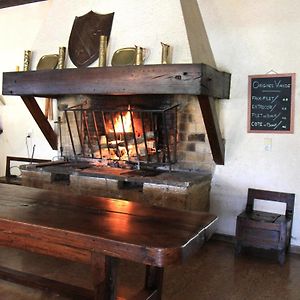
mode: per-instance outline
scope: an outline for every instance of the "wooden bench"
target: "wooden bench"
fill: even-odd
[[[0,271],[0,278],[37,287],[50,287],[56,291],[70,296],[74,299],[118,299],[116,284],[118,263],[119,259],[126,259],[146,265],[145,288],[136,294],[132,299],[161,299],[164,267],[171,264],[180,263],[197,251],[211,234],[217,217],[211,214],[172,210],[164,208],[148,206],[128,201],[97,197],[87,197],[64,194],[33,188],[1,184],[0,189],[0,245],[28,250],[33,252],[85,263],[92,265],[94,290],[91,291],[31,275],[10,270],[2,267]]]

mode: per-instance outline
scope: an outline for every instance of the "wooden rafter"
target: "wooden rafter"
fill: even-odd
[[[198,98],[206,130],[212,153],[213,158],[216,164],[224,165],[225,148],[220,129],[218,121],[217,116],[216,110],[213,98],[207,96],[203,96],[199,95]]]
[[[58,149],[57,136],[37,103],[35,98],[32,96],[22,96],[22,99],[28,109],[32,115],[36,122],[39,127],[53,150],[57,150]]]

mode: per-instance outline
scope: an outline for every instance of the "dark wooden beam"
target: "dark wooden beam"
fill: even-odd
[[[44,1],[46,0],[0,0],[0,9],[3,8],[14,6],[15,6],[31,3]]]
[[[39,127],[53,150],[57,150],[58,148],[57,136],[37,103],[35,98],[32,96],[22,96],[21,98],[32,115],[36,122]]]
[[[218,121],[215,105],[213,98],[205,96],[198,96],[198,98],[203,117],[204,123],[206,128],[207,134],[211,149],[213,158],[216,164],[220,165],[224,165],[225,148],[223,140],[221,134]]]
[[[59,96],[71,94],[106,95],[154,94],[168,94],[201,95],[211,96],[215,98],[229,98],[230,78],[230,74],[219,71],[205,64],[171,64],[169,65],[151,65],[119,67],[89,68],[54,70],[44,70],[24,72],[9,72],[3,73],[3,95],[26,95],[55,98]]]

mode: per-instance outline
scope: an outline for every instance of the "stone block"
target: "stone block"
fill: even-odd
[[[188,143],[186,149],[186,150],[190,152],[194,152],[196,150],[196,146],[195,143]]]
[[[205,134],[203,133],[198,134],[192,133],[194,134],[189,134],[188,137],[188,141],[193,141],[204,142],[205,140]]]
[[[116,198],[117,198],[119,188],[118,187],[118,180],[105,178],[86,176],[71,175],[70,178],[70,189],[75,191],[81,194],[85,194],[108,197],[112,197],[113,194]]]
[[[43,171],[36,171],[22,170],[22,174],[21,179],[22,185],[32,187],[40,188],[44,188],[44,185],[47,183],[51,183],[51,173]]]
[[[187,187],[182,187],[167,185],[145,183],[143,189],[143,193],[145,201],[152,205],[169,208],[183,210],[208,211],[209,207],[210,180],[205,180],[207,181],[196,183]]]
[[[157,184],[148,183],[144,183],[143,189],[143,193],[145,201],[152,205],[171,208],[176,209],[187,209],[186,196],[186,187],[177,187],[169,185]]]

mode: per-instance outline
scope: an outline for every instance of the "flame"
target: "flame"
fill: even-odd
[[[114,119],[114,124],[115,130],[117,133],[126,132],[132,132],[131,118],[130,111],[130,104],[128,107],[128,111],[124,114],[122,113]],[[122,120],[123,118],[123,123],[122,125]],[[124,124],[124,128],[123,130],[123,126]],[[122,114],[122,118],[121,115],[121,114]]]

